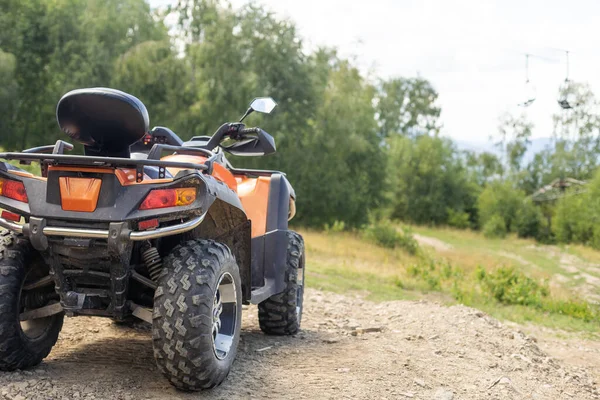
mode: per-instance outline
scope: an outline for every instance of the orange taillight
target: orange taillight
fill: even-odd
[[[8,198],[27,203],[28,199],[25,188],[22,182],[12,180],[0,179],[0,195]]]
[[[156,209],[160,208],[184,206],[192,204],[196,199],[196,188],[177,188],[175,189],[155,189],[150,192],[142,203],[139,208],[141,210]]]

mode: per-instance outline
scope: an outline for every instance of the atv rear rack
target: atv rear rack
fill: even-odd
[[[77,166],[100,167],[134,167],[137,173],[136,180],[139,182],[143,180],[143,168],[147,166],[159,167],[159,176],[164,178],[166,168],[189,169],[211,172],[214,155],[208,158],[204,164],[199,164],[184,162],[153,160],[155,159],[138,159],[107,157],[55,154],[12,152],[1,152],[0,159],[9,160],[17,160],[23,162],[39,162],[42,166],[42,171],[45,165],[60,165]],[[0,171],[6,172],[9,169],[5,162],[0,162]]]

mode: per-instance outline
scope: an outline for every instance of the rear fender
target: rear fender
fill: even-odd
[[[208,210],[206,217],[200,226],[184,235],[183,240],[196,239],[211,239],[227,245],[235,257],[239,267],[242,284],[243,302],[249,302],[252,288],[251,283],[251,225],[247,217],[237,194],[224,183],[210,176],[205,175],[206,191],[205,203]],[[163,241],[164,245],[169,246],[168,241]],[[176,242],[180,242],[181,238]]]
[[[257,304],[276,294],[280,293],[285,290],[286,285],[285,278],[285,268],[287,261],[287,242],[288,220],[290,212],[290,200],[295,198],[294,190],[283,174],[275,173],[271,176],[269,195],[266,234],[252,238],[252,282],[255,289],[252,293],[251,303]]]

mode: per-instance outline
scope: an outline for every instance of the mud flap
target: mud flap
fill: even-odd
[[[286,265],[287,249],[287,230],[274,230],[262,236],[258,237],[252,239],[252,286],[257,288],[252,291],[251,303],[257,304],[276,294],[280,293],[285,290],[286,285],[285,280],[285,274],[282,267]]]
[[[287,242],[288,222],[290,198],[295,195],[291,186],[283,174],[273,173],[271,177],[269,193],[266,228],[267,234],[252,238],[252,289],[251,303],[257,304],[276,294],[283,292],[286,288],[285,277],[285,269],[287,254]]]

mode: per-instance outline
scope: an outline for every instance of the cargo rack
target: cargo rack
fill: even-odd
[[[55,145],[42,146],[26,150],[22,152],[0,152],[0,159],[20,161],[21,164],[29,164],[33,162],[39,162],[42,170],[42,176],[47,176],[47,165],[58,166],[66,166],[111,167],[128,167],[136,169],[136,182],[142,182],[144,175],[144,166],[158,167],[159,178],[166,178],[166,168],[173,168],[203,171],[205,173],[212,174],[214,162],[218,156],[205,149],[159,144],[154,144],[147,159],[138,159],[114,157],[70,155],[63,154],[64,150],[74,148],[71,144],[59,140]],[[186,154],[199,154],[209,158],[202,164],[172,161],[160,161],[160,155],[166,150]],[[0,162],[0,171],[5,172],[11,169],[6,162]]]

